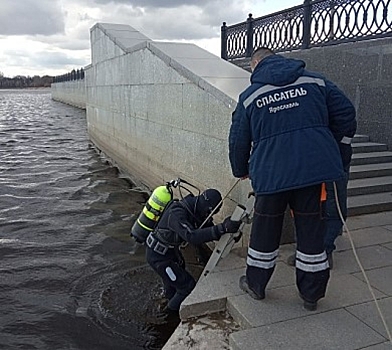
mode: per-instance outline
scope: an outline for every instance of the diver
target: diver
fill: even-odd
[[[146,259],[148,263],[161,278],[163,283],[165,297],[168,302],[166,306],[162,311],[162,317],[173,315],[178,316],[181,304],[192,291],[196,284],[194,277],[186,270],[184,259],[180,250],[180,246],[186,242],[197,246],[203,243],[215,240],[219,240],[222,235],[226,233],[236,233],[241,225],[241,221],[233,221],[228,217],[220,224],[214,225],[212,218],[221,208],[222,198],[220,192],[215,189],[208,189],[197,196],[190,194],[178,201],[172,201],[168,205],[154,230],[148,236],[146,240]],[[210,216],[212,217],[202,226],[203,222]]]

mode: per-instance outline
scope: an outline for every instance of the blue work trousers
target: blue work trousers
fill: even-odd
[[[280,241],[284,216],[287,206],[291,208],[294,216],[297,239],[296,266],[296,281],[299,292],[304,300],[314,302],[325,296],[326,289],[329,278],[329,267],[324,247],[325,221],[322,216],[321,193],[321,184],[269,195],[257,195],[248,251],[246,276],[249,285],[258,295],[263,296],[267,285],[273,273],[278,255]]]

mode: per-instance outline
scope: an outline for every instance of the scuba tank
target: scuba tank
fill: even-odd
[[[181,198],[183,198],[181,188],[193,195],[193,193],[186,187],[182,186],[183,183],[192,187],[200,193],[199,189],[183,179],[178,178],[169,182],[164,185],[155,188],[139,216],[132,227],[130,235],[134,238],[136,242],[143,244],[146,240],[148,236],[155,228],[164,210],[173,199],[173,192],[172,188],[176,188],[178,187]]]
[[[165,185],[157,187],[152,193],[142,211],[131,229],[131,236],[139,243],[144,243],[149,233],[153,231],[163,212],[166,206],[173,198],[173,192],[171,188],[171,183],[168,183],[165,187]]]

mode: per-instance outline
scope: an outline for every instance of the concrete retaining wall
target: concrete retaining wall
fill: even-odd
[[[83,80],[79,80],[57,83],[53,83],[51,86],[51,91],[52,99],[57,101],[77,107],[82,109],[86,109],[86,98],[85,79],[81,79]]]
[[[92,65],[85,70],[88,130],[92,141],[131,176],[135,183],[152,188],[176,177],[180,177],[203,189],[207,187],[216,187],[224,194],[229,190],[235,181],[231,173],[228,157],[228,132],[231,121],[231,114],[235,107],[238,95],[249,83],[249,73],[192,44],[153,42],[129,26],[98,24],[91,29]],[[248,181],[243,181],[231,194],[232,198],[243,201],[250,188]],[[227,200],[222,214],[229,213],[235,205]]]

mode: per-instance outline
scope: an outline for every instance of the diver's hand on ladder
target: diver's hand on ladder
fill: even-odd
[[[230,218],[231,221],[242,221],[237,232],[224,234],[217,243],[213,252],[207,264],[206,265],[200,278],[206,277],[216,266],[220,259],[226,257],[231,250],[234,244],[238,242],[242,235],[244,225],[251,223],[252,215],[254,206],[255,198],[253,193],[250,193],[247,201],[245,205],[238,204]]]

